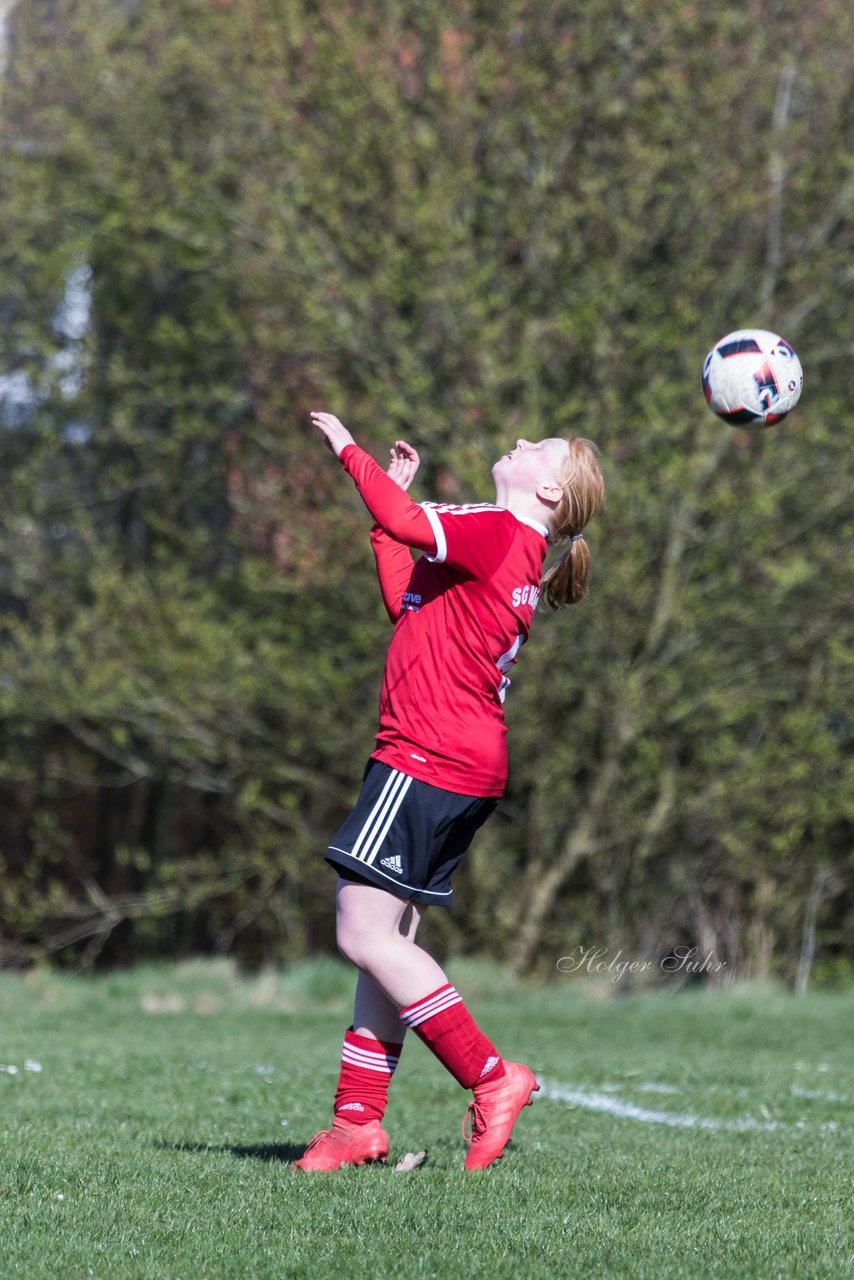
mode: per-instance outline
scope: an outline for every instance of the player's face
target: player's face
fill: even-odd
[[[493,475],[520,487],[529,487],[536,490],[539,485],[554,483],[560,476],[569,454],[569,443],[563,438],[549,438],[538,442],[531,442],[524,439],[517,440],[515,447],[496,462],[493,468]]]

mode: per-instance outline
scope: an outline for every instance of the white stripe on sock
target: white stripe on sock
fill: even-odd
[[[357,1056],[369,1058],[376,1058],[384,1060],[391,1057],[396,1060],[399,1054],[387,1050],[381,1046],[376,1049],[369,1049],[354,1044],[348,1040],[344,1040],[343,1046],[348,1052]]]
[[[409,1014],[417,1014],[437,1003],[440,1003],[449,997],[454,997],[459,998],[458,991],[449,983],[446,987],[441,988],[437,991],[417,1002],[409,1006],[406,1012]]]
[[[458,1003],[461,1003],[461,998],[458,996],[454,997],[447,997],[443,1000],[432,1005],[428,1008],[417,1013],[407,1014],[403,1021],[411,1028],[415,1028],[424,1022]]]
[[[393,1057],[384,1053],[371,1053],[360,1050],[346,1043],[342,1050],[342,1062],[346,1062],[352,1065],[388,1074],[392,1074],[399,1061],[399,1057]]]
[[[411,1028],[415,1027],[440,1012],[458,1003],[462,1003],[462,999],[454,987],[450,988],[423,1000],[415,1005],[401,1012],[400,1016],[402,1021]]]
[[[366,1070],[385,1075],[390,1078],[394,1070],[379,1064],[370,1064],[359,1061],[351,1061],[346,1055],[342,1057],[342,1064],[355,1067],[361,1070]]]

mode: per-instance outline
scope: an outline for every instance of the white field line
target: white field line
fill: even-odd
[[[551,1100],[567,1103],[588,1110],[602,1112],[619,1118],[686,1129],[734,1132],[757,1131],[773,1132],[791,1126],[772,1120],[758,1120],[749,1116],[732,1119],[716,1119],[685,1113],[670,1112],[646,1108],[604,1093],[591,1091],[540,1079],[540,1092],[534,1095],[536,1099]]]
[[[796,1084],[791,1087],[791,1096],[799,1098],[825,1101],[842,1104],[850,1104],[852,1100],[847,1096],[831,1091],[804,1088]]]

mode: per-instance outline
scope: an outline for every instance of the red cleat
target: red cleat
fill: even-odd
[[[388,1137],[377,1119],[364,1124],[357,1124],[342,1117],[336,1116],[330,1129],[318,1132],[310,1141],[303,1156],[289,1167],[293,1169],[301,1169],[305,1171],[326,1172],[336,1171],[343,1165],[361,1165],[371,1161],[385,1162],[388,1151]]]
[[[483,1169],[500,1158],[508,1141],[515,1122],[524,1106],[530,1105],[539,1086],[533,1073],[524,1065],[505,1061],[505,1073],[493,1083],[487,1081],[474,1087],[474,1100],[470,1103],[463,1121],[463,1136],[470,1145],[465,1162],[465,1170]],[[466,1121],[470,1119],[471,1127],[470,1135],[466,1135]]]

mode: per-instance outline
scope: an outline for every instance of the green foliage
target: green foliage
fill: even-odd
[[[815,928],[819,947],[851,948],[854,642],[851,608],[851,336],[850,5],[753,3],[747,14],[685,0],[557,5],[528,0],[321,7],[294,0],[255,3],[64,1],[14,9],[2,102],[0,371],[27,373],[35,399],[0,435],[7,497],[0,519],[3,880],[0,919],[11,957],[49,949],[76,961],[234,947],[248,963],[330,945],[329,876],[318,855],[351,801],[370,742],[386,627],[373,594],[364,512],[305,424],[310,406],[337,410],[377,455],[402,434],[422,451],[422,496],[488,497],[488,464],[511,437],[580,432],[603,448],[609,498],[590,535],[595,574],[591,599],[570,616],[540,619],[507,703],[512,765],[509,796],[460,873],[460,914],[426,923],[436,947],[510,954],[518,968],[548,967],[569,941],[713,948],[739,973],[809,971]],[[782,427],[754,437],[716,424],[698,395],[699,367],[713,339],[748,323],[781,329],[800,352],[807,376],[802,405]],[[68,315],[74,286],[86,296],[86,324]]]

